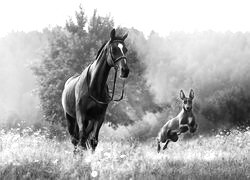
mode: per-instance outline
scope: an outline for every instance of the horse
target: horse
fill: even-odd
[[[183,101],[182,105],[182,109],[178,115],[170,120],[163,126],[158,134],[157,139],[157,150],[159,153],[161,148],[160,143],[165,143],[165,144],[163,148],[164,151],[167,147],[167,146],[170,141],[175,142],[178,140],[178,136],[182,133],[186,133],[189,129],[190,133],[192,133],[196,132],[198,126],[195,120],[195,117],[192,111],[192,101],[194,97],[194,92],[191,88],[190,92],[189,97],[185,97],[183,90],[180,90],[180,97]]]
[[[106,112],[108,105],[113,99],[114,94],[117,70],[120,69],[120,78],[125,81],[129,74],[129,69],[127,63],[127,56],[126,58],[127,49],[124,40],[127,38],[128,34],[121,36],[117,36],[114,28],[110,33],[110,39],[102,45],[98,52],[95,60],[89,66],[84,69],[80,75],[76,75],[68,79],[65,84],[62,95],[62,104],[65,116],[67,120],[67,125],[68,131],[71,137],[71,141],[75,148],[74,153],[79,145],[83,150],[87,150],[89,145],[94,152],[98,143],[98,139],[99,131],[104,121]],[[115,68],[115,77],[113,87],[112,98],[109,94],[109,91],[107,81],[111,68]],[[123,98],[124,86],[123,82],[122,96],[116,101],[119,101]]]

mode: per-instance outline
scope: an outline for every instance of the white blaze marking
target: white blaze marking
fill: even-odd
[[[123,50],[123,44],[119,43],[118,46],[120,49],[122,53],[122,55],[124,55]]]

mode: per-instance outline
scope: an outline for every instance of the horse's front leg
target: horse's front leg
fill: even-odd
[[[101,117],[96,121],[95,121],[94,125],[94,129],[92,135],[90,139],[90,144],[92,148],[93,153],[94,152],[98,144],[98,140],[99,132],[105,118],[104,117],[103,115],[102,117]]]
[[[84,109],[82,108],[80,108],[80,103],[76,104],[76,117],[79,130],[79,142],[78,144],[85,150],[87,149],[86,145],[87,135],[86,130],[84,126],[86,119],[86,113]]]

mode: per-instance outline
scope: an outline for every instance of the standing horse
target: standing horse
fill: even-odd
[[[124,41],[128,34],[121,37],[117,36],[114,28],[110,34],[110,40],[102,46],[98,53],[95,61],[90,65],[79,75],[69,78],[65,84],[62,96],[62,104],[66,119],[67,119],[68,130],[71,136],[71,141],[76,149],[78,144],[85,149],[87,149],[87,140],[93,151],[94,151],[98,143],[98,136],[100,128],[102,125],[105,118],[106,110],[109,102],[113,100],[116,77],[117,69],[120,68],[120,77],[124,79],[128,77],[129,71],[127,64],[127,59],[125,55],[127,51]],[[113,66],[116,70],[112,96],[110,99],[107,81],[110,70]],[[121,100],[123,95],[123,91],[120,100]],[[123,85],[123,89],[124,91],[124,83]]]

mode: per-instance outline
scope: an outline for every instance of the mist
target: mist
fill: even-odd
[[[146,39],[142,33],[130,31],[129,36],[132,45],[136,50],[138,58],[144,67],[143,76],[146,81],[147,87],[155,103],[160,107],[161,111],[147,109],[144,113],[141,107],[146,104],[151,104],[151,98],[143,98],[143,103],[140,99],[140,105],[134,99],[134,92],[128,87],[126,91],[129,97],[130,109],[134,109],[133,111],[125,112],[134,122],[132,125],[120,126],[115,130],[105,124],[101,130],[102,136],[115,136],[121,138],[127,138],[131,137],[140,138],[147,138],[156,136],[159,130],[168,120],[177,115],[181,107],[181,102],[179,98],[179,92],[182,88],[187,96],[191,88],[195,91],[194,106],[194,112],[197,117],[197,121],[200,129],[199,134],[206,129],[210,130],[219,127],[218,122],[221,124],[230,124],[235,121],[246,121],[249,119],[250,80],[250,76],[248,72],[250,68],[250,33],[233,33],[229,32],[221,33],[211,31],[190,33],[179,32],[175,32],[163,37],[153,31]],[[43,37],[38,32],[24,33],[13,33],[0,40],[0,52],[1,60],[0,75],[1,85],[0,94],[1,124],[12,124],[23,122],[30,124],[41,122],[42,116],[38,96],[34,92],[36,85],[36,81],[30,69],[30,63],[34,62],[39,60],[41,49],[45,47],[46,43]]]
[[[194,103],[194,110],[199,127],[198,133],[202,133],[214,129],[231,127],[239,122],[243,123],[248,122],[249,117],[250,77],[249,71],[250,67],[250,33],[233,33],[229,32],[221,33],[210,31],[204,32],[187,33],[181,32],[175,32],[166,37],[162,37],[153,31],[146,40],[130,32],[130,37],[134,43],[139,58],[145,66],[144,77],[155,102],[164,108],[162,112],[152,113],[146,112],[143,118],[132,126],[126,127],[127,130],[125,135],[131,134],[136,137],[149,137],[156,136],[162,125],[172,118],[177,115],[181,108],[181,101],[179,97],[179,93],[182,88],[188,97],[190,89],[193,89],[195,94]]]
[[[215,91],[236,86],[246,87],[249,84],[250,78],[248,71],[250,67],[250,34],[236,33],[216,33],[212,31],[207,31],[207,32],[188,34],[182,33],[171,33],[168,37],[164,38],[159,37],[156,33],[153,33],[149,36],[147,45],[144,52],[142,52],[143,56],[142,60],[146,65],[145,77],[148,85],[155,98],[155,101],[159,103],[163,103],[170,102],[173,98],[178,97],[180,89],[186,90],[187,94],[192,87],[194,89],[197,99],[201,100],[213,94]]]
[[[37,60],[39,56],[38,53],[43,45],[43,40],[40,34],[36,32],[25,33],[23,32],[13,32],[0,39],[0,60],[1,64],[0,71],[0,83],[1,81],[0,90],[0,112],[1,110],[0,118],[1,126],[4,127],[5,126],[14,127],[18,124],[33,124],[40,120],[40,115],[39,99],[37,95],[34,91],[36,86],[35,78],[29,67],[31,63]]]

